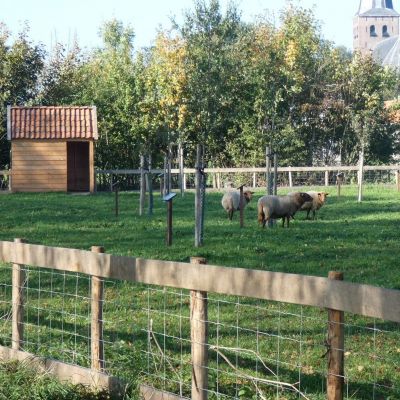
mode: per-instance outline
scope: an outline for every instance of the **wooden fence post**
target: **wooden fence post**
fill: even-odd
[[[396,179],[397,191],[400,192],[400,170],[397,170],[396,173]]]
[[[328,400],[343,400],[344,386],[344,312],[331,309],[328,309],[328,335],[327,342],[329,347],[328,356],[327,396]],[[340,272],[330,271],[328,277],[329,279],[336,280],[343,280],[343,273]]]
[[[104,290],[104,283],[103,279],[92,275],[91,280],[91,369],[102,372],[104,369],[104,353],[103,330],[103,312]],[[104,253],[104,248],[100,246],[92,246],[90,251],[97,253]]]
[[[23,323],[24,305],[24,295],[25,273],[24,266],[20,264],[13,264],[12,267],[12,349],[19,350],[22,348],[24,327]],[[17,243],[24,243],[24,240],[15,237],[14,242]]]
[[[292,188],[293,186],[293,181],[292,172],[290,169],[288,173],[289,175],[289,187]],[[289,168],[291,168],[290,166]]]
[[[328,187],[329,185],[329,172],[327,169],[325,172],[325,186]]]
[[[192,376],[192,381],[191,400],[207,400],[208,396],[208,321],[207,298],[207,292],[191,290],[190,295],[190,315],[191,337]],[[201,257],[191,257],[190,262],[193,264],[207,264],[206,259]]]

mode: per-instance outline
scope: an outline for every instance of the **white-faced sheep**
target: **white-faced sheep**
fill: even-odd
[[[240,192],[235,191],[231,191],[226,193],[225,193],[221,201],[223,208],[227,211],[229,219],[232,220],[234,212],[234,211],[239,210],[240,210]],[[243,205],[244,207],[250,202],[252,198],[253,192],[247,190],[243,192],[244,201]]]
[[[312,197],[306,193],[302,192],[297,192],[290,195],[280,196],[269,195],[261,197],[258,201],[258,220],[264,228],[266,223],[271,219],[275,219],[282,218],[282,226],[284,227],[286,218],[287,222],[287,227],[289,227],[289,221],[306,201],[312,201]]]
[[[307,211],[307,215],[306,217],[308,220],[310,212],[312,211],[313,215],[313,219],[315,219],[316,213],[316,211],[320,209],[325,203],[328,193],[324,192],[309,191],[305,193],[309,194],[312,198],[312,201],[308,201],[303,204],[300,209],[300,211]]]

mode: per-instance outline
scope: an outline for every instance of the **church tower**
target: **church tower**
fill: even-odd
[[[393,7],[393,0],[360,0],[358,11],[353,20],[353,51],[359,51],[363,54],[369,54],[376,45],[386,39],[392,37],[399,35],[399,20],[400,14],[395,11]]]

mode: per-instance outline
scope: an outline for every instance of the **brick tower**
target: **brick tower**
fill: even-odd
[[[400,15],[393,7],[393,0],[360,0],[359,8],[353,20],[353,51],[359,51],[363,54],[369,54],[377,44],[388,38],[400,35],[399,34],[399,19]]]

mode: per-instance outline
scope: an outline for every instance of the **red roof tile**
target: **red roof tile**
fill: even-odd
[[[7,132],[9,140],[20,139],[98,139],[96,107],[60,107],[56,106],[44,107],[31,107],[9,106],[7,116]]]

